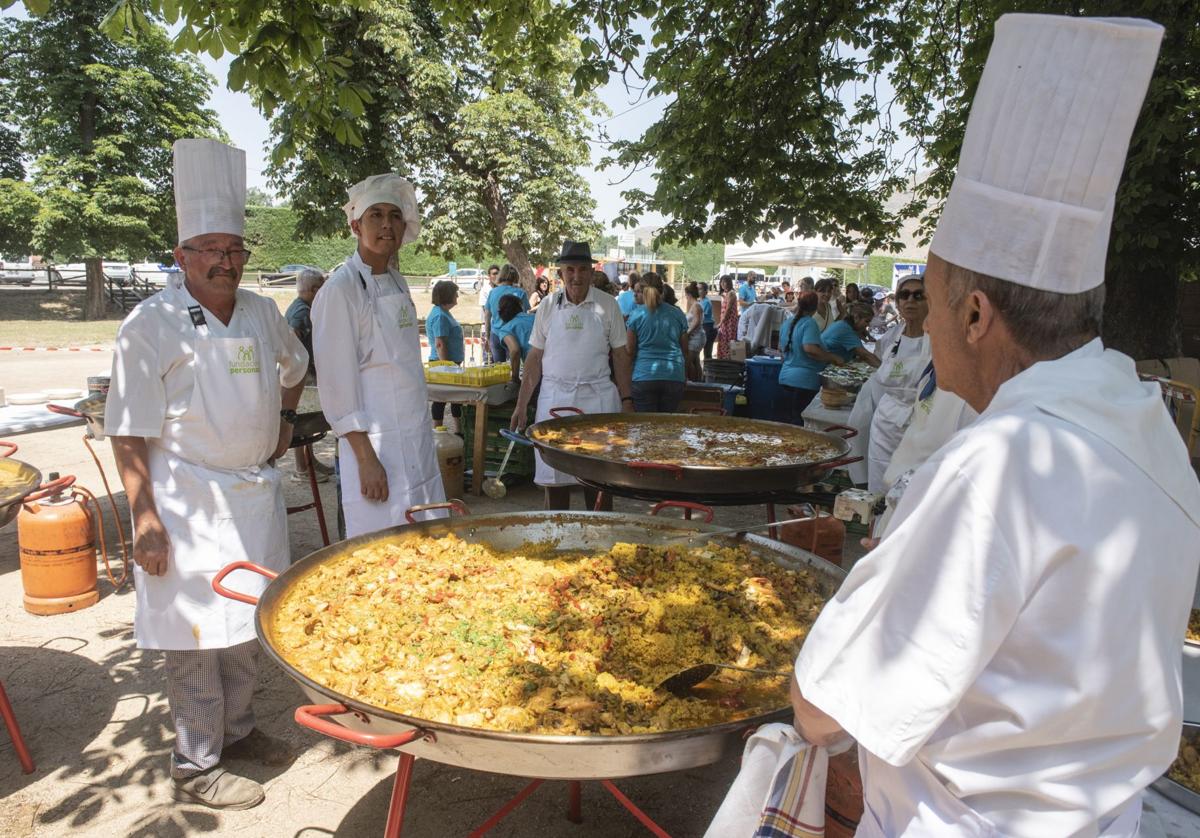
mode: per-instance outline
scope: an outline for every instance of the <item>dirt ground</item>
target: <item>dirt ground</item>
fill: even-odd
[[[383,832],[397,754],[344,745],[296,726],[291,714],[306,699],[293,680],[264,658],[255,703],[260,727],[298,747],[299,758],[286,769],[233,766],[267,785],[266,802],[250,811],[223,813],[170,801],[169,760],[173,737],[164,690],[161,654],[136,650],[132,634],[134,595],[129,583],[116,592],[100,570],[100,604],[74,614],[36,617],[23,610],[15,523],[0,530],[0,674],[38,767],[33,775],[22,775],[9,739],[0,733],[0,836],[118,835],[163,838],[209,834],[309,838],[323,835],[360,837]],[[422,760],[417,763],[404,832],[405,836],[460,836],[479,826],[528,781],[502,774],[504,765],[482,765],[467,771]],[[619,781],[617,786],[673,836],[701,836],[736,773],[736,756],[705,768]],[[595,783],[584,785],[582,825],[565,820],[566,784],[549,781],[490,834],[498,836],[627,836],[644,834],[636,821]],[[54,353],[0,353],[0,385],[10,393],[49,387],[83,386],[86,377],[108,369],[110,354],[91,352],[65,356]],[[82,441],[83,428],[74,427],[12,438],[22,447],[17,455],[43,470],[72,474],[103,498],[109,545],[117,541],[99,473]],[[1154,794],[1148,797],[1143,836],[1200,836],[1200,820]],[[314,512],[304,512],[289,519],[292,554],[298,560],[321,545]],[[502,502],[468,496],[473,512],[540,508],[540,494],[529,484],[512,490]],[[718,523],[734,524],[762,520],[762,507],[718,510]],[[110,449],[103,443],[94,446],[109,480],[116,480]],[[332,481],[320,487],[329,523],[333,527],[334,489]],[[288,503],[301,503],[308,488],[284,479]],[[646,504],[617,500],[618,511],[644,514]],[[114,482],[119,518],[128,520],[124,497]],[[317,456],[329,461],[331,442],[319,443]]]

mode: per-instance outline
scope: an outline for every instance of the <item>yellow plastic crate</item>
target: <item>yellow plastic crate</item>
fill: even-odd
[[[511,366],[507,363],[492,364],[483,366],[461,367],[448,361],[432,361],[425,364],[425,378],[428,383],[432,383],[476,387],[482,387],[506,383],[511,377]]]

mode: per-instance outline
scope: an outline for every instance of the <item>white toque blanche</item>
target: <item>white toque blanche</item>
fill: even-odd
[[[1082,293],[1102,284],[1115,196],[1131,137],[1155,64],[1164,28],[1150,21],[1130,18],[1088,18],[1008,13],[997,20],[994,41],[970,112],[958,169],[929,250],[939,257],[961,267],[1029,287],[1064,294]]]
[[[240,236],[244,235],[246,195],[246,156],[244,151],[212,139],[181,139],[174,142],[174,185],[179,243],[201,235],[222,233]]]
[[[348,222],[359,219],[370,206],[382,203],[395,205],[402,211],[406,226],[400,245],[407,244],[416,240],[421,230],[421,221],[414,187],[407,179],[391,173],[370,176],[348,189],[349,202],[343,206]]]

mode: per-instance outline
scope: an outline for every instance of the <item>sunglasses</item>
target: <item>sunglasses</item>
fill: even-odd
[[[898,301],[904,301],[910,299],[910,298],[917,302],[924,301],[925,299],[925,291],[899,291],[896,296]]]

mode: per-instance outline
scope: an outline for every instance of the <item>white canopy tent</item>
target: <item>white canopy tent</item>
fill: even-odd
[[[822,239],[815,237],[794,237],[786,235],[757,240],[750,246],[739,244],[725,245],[725,263],[760,266],[824,267],[829,268],[863,268],[867,258],[862,247],[847,252]]]

